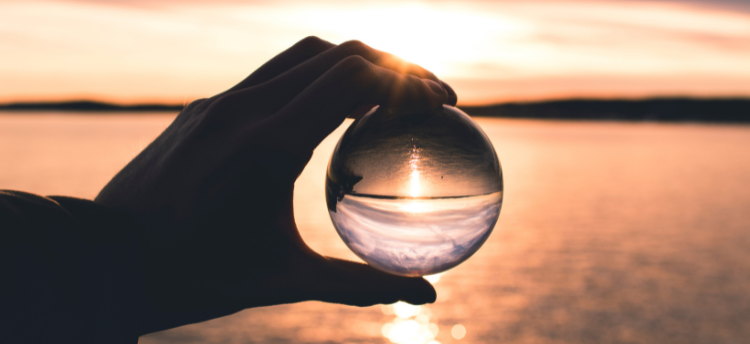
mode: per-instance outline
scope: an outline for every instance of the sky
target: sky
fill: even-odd
[[[152,102],[182,103],[212,95],[231,87],[267,60],[304,37],[315,35],[337,44],[353,38],[426,67],[451,84],[458,93],[460,105],[569,98],[638,98],[660,96],[688,96],[711,97],[750,96],[750,1],[647,1],[625,0],[571,1],[498,1],[480,0],[448,1],[232,1],[164,1],[126,0],[94,1],[0,1],[0,102],[89,99],[127,103]]]

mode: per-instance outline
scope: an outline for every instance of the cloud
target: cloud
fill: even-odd
[[[737,6],[733,1],[716,3],[689,1],[531,1],[527,2],[489,1],[367,2],[235,1],[207,2],[117,0],[104,2],[74,1],[0,1],[0,51],[4,63],[0,67],[0,101],[77,98],[86,97],[127,102],[148,100],[178,102],[211,95],[230,87],[277,53],[307,35],[317,35],[336,43],[355,38],[427,67],[446,80],[454,82],[461,100],[470,102],[567,96],[675,94],[749,94],[750,74],[750,13],[726,10],[724,6]]]

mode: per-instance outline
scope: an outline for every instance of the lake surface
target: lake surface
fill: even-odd
[[[424,307],[395,306],[358,308],[312,302],[247,310],[234,315],[142,337],[140,343],[390,343],[384,334],[400,341],[454,343],[745,343],[750,337],[750,126],[600,122],[537,121],[478,118],[478,122],[492,140],[504,168],[505,190],[501,216],[487,242],[472,258],[441,276],[435,284],[439,301]],[[175,115],[156,114],[78,115],[1,113],[0,118],[0,188],[92,198],[111,177],[171,122]],[[330,222],[324,195],[326,163],[343,127],[322,143],[296,185],[295,216],[302,235],[312,248],[324,254],[357,260],[343,243]]]

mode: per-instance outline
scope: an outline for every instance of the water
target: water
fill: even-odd
[[[470,257],[487,239],[499,216],[502,198],[502,191],[485,195],[458,197],[426,198],[409,198],[345,195],[342,200],[336,204],[336,211],[329,211],[337,231],[347,245],[362,259],[378,269],[403,275],[419,276],[436,274],[454,267]]]
[[[435,285],[439,301],[421,308],[398,304],[392,306],[360,308],[312,302],[252,309],[227,317],[157,333],[141,338],[140,343],[390,343],[389,338],[428,338],[425,328],[442,344],[481,343],[744,343],[750,336],[750,194],[750,126],[606,122],[517,120],[480,118],[476,120],[493,143],[503,163],[505,183],[502,215],[484,246],[467,261],[441,275]],[[175,115],[66,115],[48,114],[20,115],[0,113],[0,186],[45,194],[63,194],[90,198],[173,119]],[[344,244],[332,225],[323,194],[328,159],[345,126],[323,142],[295,185],[295,219],[305,243],[324,255],[359,260]],[[467,331],[461,340],[452,335],[461,333],[459,324]]]

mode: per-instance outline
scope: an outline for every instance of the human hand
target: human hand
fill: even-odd
[[[130,213],[144,228],[142,249],[145,265],[146,285],[153,307],[143,317],[142,334],[230,314],[246,308],[311,300],[364,306],[401,300],[417,304],[435,301],[435,291],[425,279],[390,275],[364,264],[324,257],[311,250],[301,239],[293,217],[292,201],[294,182],[309,160],[315,147],[349,115],[361,115],[376,104],[416,109],[441,106],[444,102],[455,106],[455,93],[428,71],[357,42],[335,45],[310,36],[275,57],[233,88],[211,98],[198,100],[186,107],[163,133],[111,180],[94,201]]]

